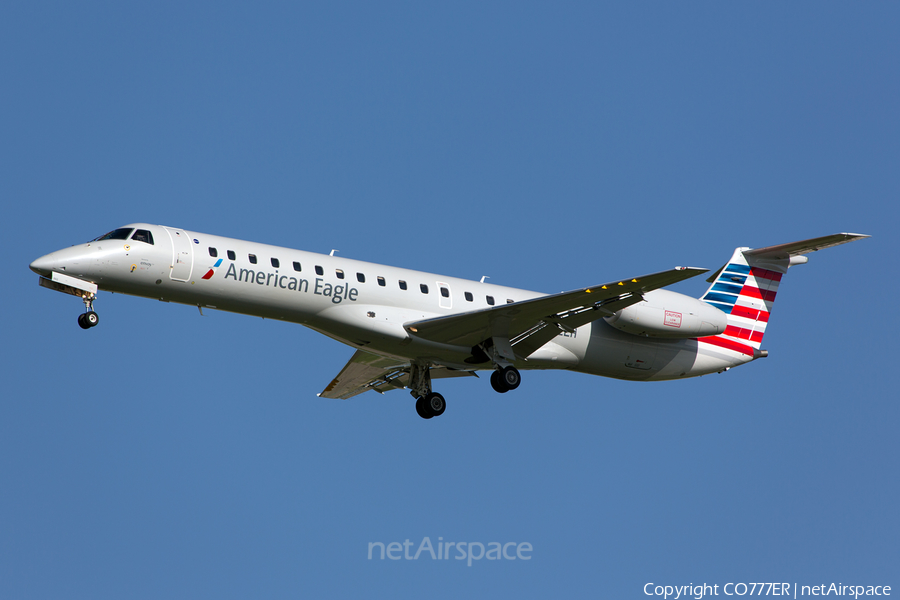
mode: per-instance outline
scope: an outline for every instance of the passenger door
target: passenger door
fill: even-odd
[[[187,233],[182,230],[165,227],[172,243],[173,251],[173,256],[170,271],[170,279],[177,281],[188,281],[191,277],[193,265],[193,252],[192,243]]]

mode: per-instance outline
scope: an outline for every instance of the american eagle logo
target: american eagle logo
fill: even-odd
[[[224,260],[220,258],[208,271],[205,275],[201,276],[203,280],[207,280],[211,278],[215,273],[215,269],[219,267]]]

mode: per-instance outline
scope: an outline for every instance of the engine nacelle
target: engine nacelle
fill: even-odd
[[[724,312],[700,300],[681,294],[661,289],[646,293],[643,301],[621,310],[609,317],[605,317],[606,322],[617,329],[636,335],[661,338],[690,338],[716,335],[725,332],[727,316]]]

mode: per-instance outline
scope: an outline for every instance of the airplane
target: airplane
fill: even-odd
[[[520,386],[522,370],[561,369],[633,381],[675,380],[725,371],[769,355],[760,347],[780,282],[790,267],[807,262],[807,253],[869,237],[863,234],[843,233],[755,249],[738,247],[727,263],[707,279],[711,287],[698,299],[662,288],[709,271],[701,268],[682,267],[548,295],[532,291],[338,257],[263,244],[146,223],[135,223],[117,228],[93,240],[42,256],[30,264],[41,286],[81,298],[86,309],[77,319],[83,330],[95,327],[100,319],[92,306],[100,290],[149,298],[219,310],[300,324],[357,349],[346,365],[318,396],[345,400],[369,390],[410,389],[418,415],[426,420],[444,414],[447,401],[431,387],[434,379],[470,376],[489,370],[491,387],[501,394]]]

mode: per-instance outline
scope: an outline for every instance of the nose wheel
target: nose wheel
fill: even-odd
[[[89,311],[89,312],[79,315],[78,320],[79,326],[83,329],[88,329],[95,326],[99,323],[99,317],[97,313],[93,311]]]
[[[86,312],[80,315],[77,320],[79,325],[82,329],[88,329],[96,326],[99,322],[99,316],[93,309],[93,304],[94,294],[88,294],[83,297],[84,305],[85,303]]]

